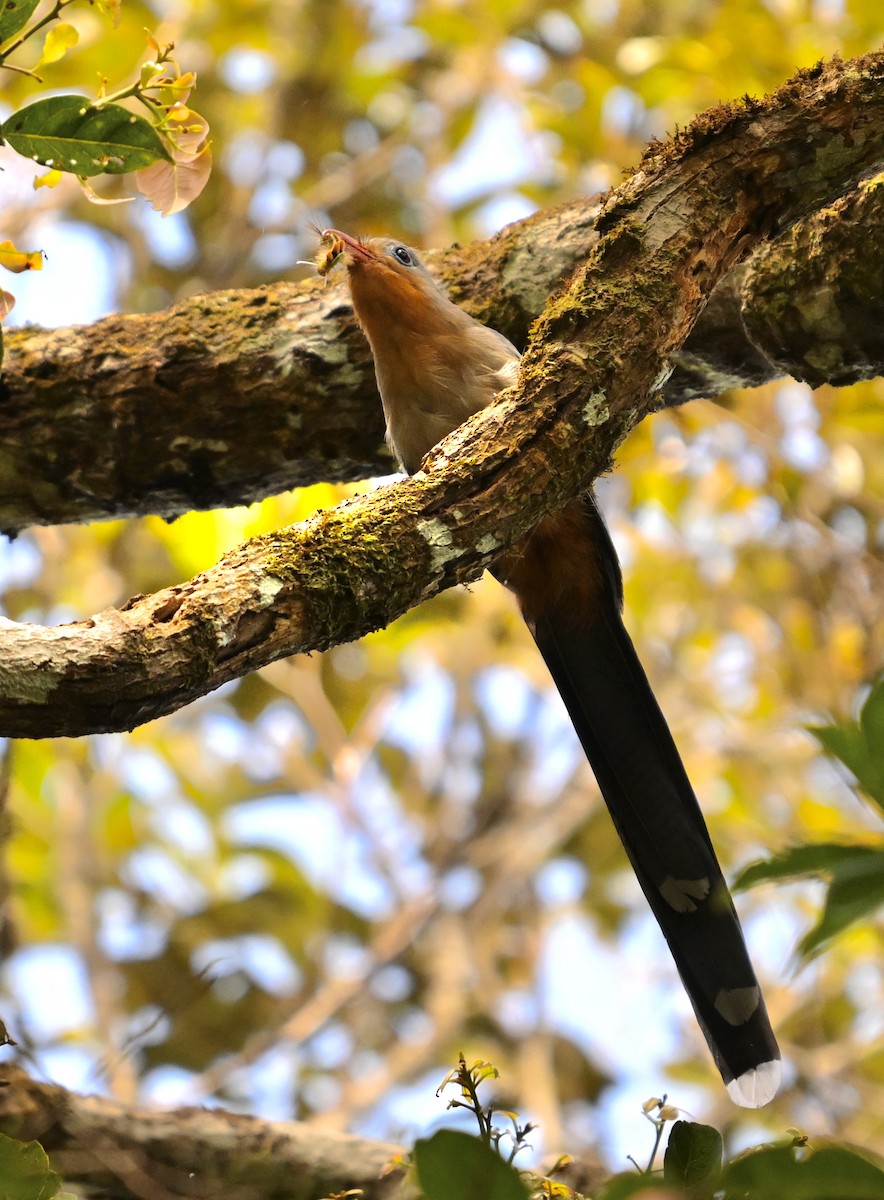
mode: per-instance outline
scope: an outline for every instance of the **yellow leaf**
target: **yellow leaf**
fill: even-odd
[[[160,102],[168,108],[175,104],[185,104],[191,92],[196,85],[196,74],[192,72],[187,72],[175,78],[170,76],[160,81],[161,85],[159,96]]]
[[[62,22],[52,27],[47,34],[44,42],[42,55],[37,65],[40,66],[56,62],[63,58],[67,51],[79,41],[79,34],[75,27],[67,23]]]
[[[43,174],[35,177],[33,181],[34,190],[44,187],[48,187],[52,188],[56,187],[63,177],[63,172],[56,169],[51,169]]]
[[[95,4],[99,11],[111,17],[113,24],[115,28],[119,26],[121,14],[121,6],[122,0],[95,0]]]
[[[183,104],[176,102],[169,110],[164,121],[163,132],[176,163],[186,163],[194,161],[204,152],[209,131],[208,122],[200,115]]]
[[[41,270],[43,265],[42,251],[26,252],[17,249],[11,241],[0,242],[0,265],[12,272],[19,273],[31,270]]]
[[[4,319],[12,310],[15,304],[15,297],[10,293],[4,290],[0,289],[0,320]]]

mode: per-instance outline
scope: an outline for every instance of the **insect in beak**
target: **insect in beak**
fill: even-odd
[[[345,242],[336,231],[328,229],[322,232],[320,239],[320,248],[315,259],[314,264],[318,274],[322,277],[328,276],[330,272],[342,262],[345,249]]]
[[[342,236],[335,230],[329,229],[321,230],[316,226],[312,226],[319,235],[319,248],[313,260],[298,260],[296,265],[312,266],[320,277],[325,278],[343,261],[345,249],[345,242]]]

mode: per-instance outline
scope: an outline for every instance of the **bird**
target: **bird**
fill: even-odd
[[[492,566],[492,574],[512,592],[563,701],[642,890],[666,940],[711,1055],[733,1102],[748,1108],[759,1108],[775,1096],[781,1080],[780,1053],[739,922],[698,802],[669,729],[622,619],[623,587],[618,555],[591,491],[543,519]],[[520,352],[504,335],[479,322],[447,296],[411,247],[388,237],[358,238],[334,228],[322,234],[335,259],[345,265],[354,313],[371,349],[391,449],[405,474],[415,473],[430,449],[468,418],[518,379]]]

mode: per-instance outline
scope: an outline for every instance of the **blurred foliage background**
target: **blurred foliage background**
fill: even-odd
[[[364,642],[270,668],[129,735],[6,746],[2,1013],[31,1069],[76,1088],[168,1104],[193,1101],[407,1139],[443,1117],[433,1091],[461,1049],[501,1068],[501,1097],[540,1125],[537,1149],[597,1152],[619,1164],[646,1141],[639,1102],[661,1092],[722,1127],[734,1147],[793,1126],[874,1146],[884,1140],[884,987],[881,926],[864,919],[809,962],[794,955],[820,904],[820,885],[796,884],[746,893],[739,903],[789,1065],[782,1097],[751,1120],[729,1105],[543,666],[503,590],[489,582],[441,597]],[[3,157],[2,235],[50,251],[46,271],[16,280],[19,320],[85,323],[105,311],[158,309],[192,292],[298,276],[316,247],[311,221],[432,246],[483,235],[536,208],[615,185],[646,144],[718,100],[767,91],[819,57],[874,49],[884,28],[878,0],[180,0],[124,4],[118,29],[79,3],[64,14],[80,31],[79,47],[44,72],[46,88],[91,91],[104,74],[116,88],[138,73],[147,25],[200,80],[192,102],[211,123],[216,169],[205,193],[188,211],[163,221],[142,202],[97,208],[71,182],[33,193],[34,165]],[[856,712],[865,686],[884,661],[884,383],[843,390],[782,384],[658,415],[633,433],[599,492],[625,565],[628,621],[707,814],[727,875],[767,852],[804,842],[879,839],[880,821],[803,727]],[[17,620],[58,623],[189,576],[248,535],[299,519],[342,494],[320,485],[249,509],[75,529],[39,529],[2,548],[3,612]],[[45,93],[29,78],[6,73],[3,112]]]

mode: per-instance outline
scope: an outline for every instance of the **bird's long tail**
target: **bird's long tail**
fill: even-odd
[[[764,1105],[775,1094],[780,1080],[780,1055],[738,920],[710,840],[705,821],[667,725],[621,619],[619,567],[609,535],[591,499],[568,510],[563,528],[561,516],[548,540],[542,532],[502,574],[518,596],[532,633],[566,706],[643,891],[664,934],[716,1064],[734,1102],[749,1107]],[[594,574],[571,585],[575,563],[585,559],[588,550]],[[550,546],[560,547],[569,539],[572,550],[568,565],[548,553]],[[533,589],[529,578],[542,568],[546,587]]]

